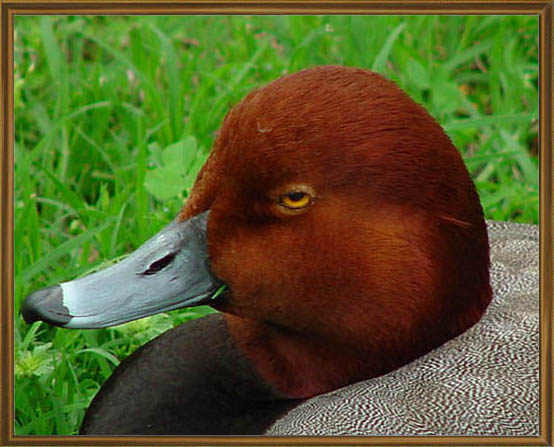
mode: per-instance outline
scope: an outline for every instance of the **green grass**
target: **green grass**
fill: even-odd
[[[15,17],[15,250],[16,434],[75,434],[90,399],[122,358],[161,332],[210,311],[206,307],[176,311],[105,330],[74,331],[54,329],[38,322],[28,327],[19,316],[20,302],[33,290],[79,276],[135,248],[172,219],[179,210],[206,155],[227,109],[252,89],[289,72],[320,64],[339,64],[371,68],[391,78],[434,115],[458,146],[475,180],[488,219],[538,222],[537,101],[537,18],[509,16],[471,17],[325,17],[32,17]]]

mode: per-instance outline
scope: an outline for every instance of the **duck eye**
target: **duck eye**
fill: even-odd
[[[294,209],[299,209],[307,207],[311,202],[311,197],[308,193],[301,191],[293,191],[282,195],[280,199],[280,203],[287,208]]]

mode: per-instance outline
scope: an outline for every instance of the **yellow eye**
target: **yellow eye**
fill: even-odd
[[[291,209],[299,209],[307,207],[311,202],[311,197],[308,193],[301,191],[293,191],[282,195],[280,199],[280,203],[284,206]]]

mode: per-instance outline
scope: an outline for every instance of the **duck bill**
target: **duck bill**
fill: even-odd
[[[112,326],[161,312],[210,303],[222,284],[211,275],[208,262],[206,230],[208,211],[183,222],[175,220],[122,261],[110,267],[87,276],[37,291],[26,297],[22,307],[23,317],[27,323],[39,320],[55,325],[70,328],[98,328]]]

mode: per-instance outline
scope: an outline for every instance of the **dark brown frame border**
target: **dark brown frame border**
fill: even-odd
[[[0,445],[55,445],[60,446],[83,445],[167,445],[373,445],[548,445],[553,446],[553,337],[554,241],[552,185],[553,175],[553,66],[553,4],[547,1],[481,0],[450,1],[428,0],[423,3],[413,0],[384,3],[370,0],[290,1],[247,2],[234,0],[213,2],[198,0],[183,2],[133,2],[129,0],[120,0],[116,2],[82,0],[78,3],[45,0],[39,3],[32,0],[0,0],[1,9],[0,30],[0,139],[1,143],[0,158],[0,283],[1,287],[0,316]],[[94,15],[213,14],[426,14],[459,15],[468,14],[535,15],[539,17],[539,82],[540,212],[539,220],[540,234],[540,437],[477,437],[445,436],[362,437],[358,436],[328,437],[227,437],[214,436],[192,437],[172,436],[144,437],[15,436],[13,432],[14,411],[13,374],[13,311],[14,283],[13,279],[14,189],[13,162],[13,19],[14,15],[90,14]]]

